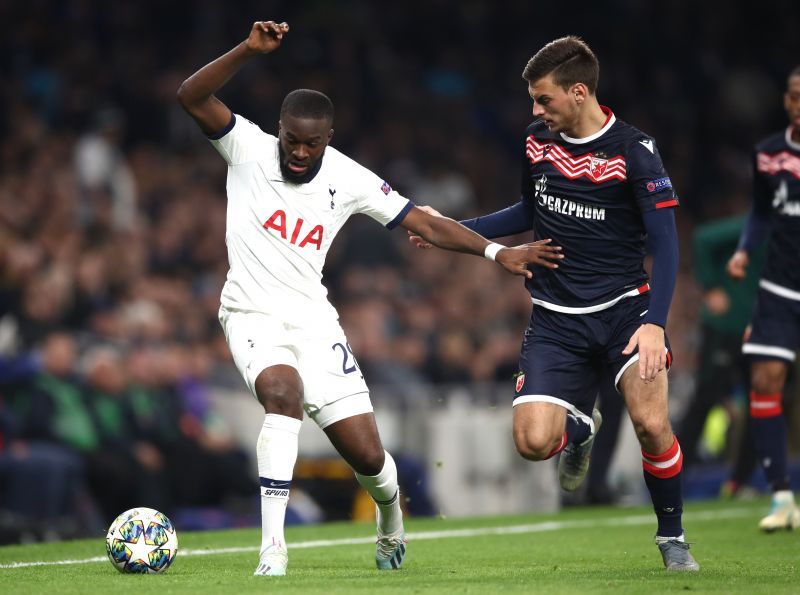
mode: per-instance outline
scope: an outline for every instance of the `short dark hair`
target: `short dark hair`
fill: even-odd
[[[599,63],[594,53],[582,39],[576,36],[567,36],[552,41],[543,47],[529,60],[522,74],[523,79],[531,83],[535,82],[552,73],[555,83],[565,89],[574,84],[580,82],[586,85],[590,93],[594,94],[597,87],[599,76]]]
[[[787,78],[787,84],[789,79],[794,78],[792,77],[800,76],[800,65],[798,65],[791,70]]]
[[[334,112],[333,104],[329,97],[318,91],[307,89],[297,89],[286,95],[281,106],[280,117],[282,118],[287,114],[298,118],[323,119],[331,123],[333,122]]]

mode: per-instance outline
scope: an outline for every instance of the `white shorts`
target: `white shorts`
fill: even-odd
[[[316,320],[305,327],[297,327],[269,314],[232,310],[222,306],[219,311],[219,319],[236,366],[251,393],[255,396],[255,380],[264,369],[276,365],[289,365],[297,370],[303,383],[304,411],[323,429],[335,422],[348,417],[373,411],[367,387],[341,326],[333,319],[322,322]]]

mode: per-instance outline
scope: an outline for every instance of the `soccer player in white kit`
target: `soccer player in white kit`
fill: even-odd
[[[324,262],[333,238],[351,214],[364,213],[391,229],[399,225],[439,247],[489,257],[514,274],[530,276],[527,263],[556,267],[561,250],[545,241],[513,248],[493,244],[450,219],[430,216],[391,189],[381,178],[328,145],[332,136],[333,105],[323,93],[299,89],[287,94],[281,109],[277,138],[244,118],[234,114],[214,95],[251,57],[276,50],[289,30],[287,23],[255,22],[247,39],[185,80],[177,97],[228,164],[226,241],[230,268],[221,297],[220,320],[236,365],[248,387],[266,412],[256,448],[262,503],[262,541],[256,575],[285,575],[288,559],[284,533],[284,519],[298,447],[298,435],[304,410],[325,432],[377,505],[376,565],[380,569],[400,568],[406,549],[395,462],[381,445],[367,388],[321,280]]]

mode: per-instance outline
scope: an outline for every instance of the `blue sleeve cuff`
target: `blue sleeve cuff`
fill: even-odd
[[[407,203],[394,219],[387,224],[386,225],[387,229],[391,230],[398,226],[404,220],[406,216],[415,205],[410,199]]]
[[[216,133],[206,136],[210,140],[218,140],[222,138],[230,132],[233,128],[235,124],[236,120],[235,114],[231,113],[231,119],[226,126]]]

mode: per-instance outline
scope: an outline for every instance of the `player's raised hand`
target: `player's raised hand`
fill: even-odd
[[[736,280],[741,280],[745,279],[747,272],[746,270],[749,263],[749,258],[748,253],[744,250],[737,250],[732,256],[728,262],[726,268],[727,275]]]
[[[666,355],[664,329],[654,324],[643,324],[635,332],[622,352],[625,355],[631,355],[638,344],[639,363],[639,376],[646,384],[654,381],[658,373],[666,367]]]
[[[551,245],[552,239],[544,239],[510,248],[503,248],[497,253],[495,260],[511,273],[532,278],[533,273],[527,269],[528,263],[552,269],[558,268],[558,261],[564,258],[561,247]]]
[[[412,231],[408,229],[409,240],[412,244],[421,249],[428,249],[433,247],[433,244],[426,241],[420,236],[416,234]],[[417,208],[428,214],[435,216],[441,216],[440,212],[429,206],[423,205],[421,206],[417,206]]]
[[[253,25],[248,38],[245,42],[248,49],[255,52],[264,53],[268,53],[273,51],[279,47],[285,34],[289,32],[289,27],[287,23],[283,22],[279,24],[272,21],[257,21]]]

